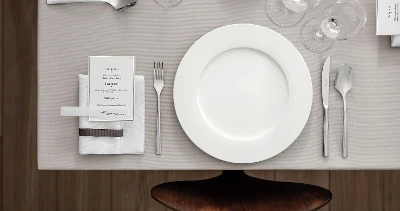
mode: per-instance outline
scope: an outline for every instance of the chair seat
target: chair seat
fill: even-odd
[[[257,211],[313,211],[321,208],[330,202],[332,195],[330,191],[323,188],[311,185],[296,183],[280,182],[264,180],[248,176],[243,171],[237,172],[224,171],[222,175],[210,179],[198,181],[188,181],[172,182],[158,185],[152,188],[151,194],[154,199],[163,205],[173,210],[186,211]]]

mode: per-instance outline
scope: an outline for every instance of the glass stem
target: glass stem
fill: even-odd
[[[329,22],[332,28],[335,29],[338,27],[338,24],[336,19],[332,17],[333,18],[329,19]]]

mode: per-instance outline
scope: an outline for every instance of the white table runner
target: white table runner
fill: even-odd
[[[160,7],[154,0],[140,0],[134,8],[123,12],[117,12],[109,5],[102,3],[72,4],[47,6],[45,0],[39,0],[38,54],[38,161],[40,169],[193,169],[400,169],[400,49],[390,48],[390,37],[375,37],[375,1],[367,1],[368,18],[367,25],[355,38],[335,44],[332,50],[319,54],[308,51],[301,42],[301,28],[310,15],[294,27],[284,28],[274,25],[267,17],[264,0],[183,0],[181,4],[173,8]],[[295,143],[282,153],[271,159],[255,164],[231,164],[216,159],[204,153],[189,140],[180,126],[174,110],[172,94],[174,77],[181,58],[193,43],[204,34],[221,26],[235,23],[250,23],[266,26],[280,33],[295,44],[306,60],[313,81],[314,95],[312,112],[306,127]],[[60,106],[78,106],[78,84],[77,75],[87,73],[87,57],[96,55],[132,55],[137,57],[137,74],[146,76],[146,146],[144,155],[82,156],[78,154],[78,118],[59,117]],[[342,115],[343,107],[341,97],[334,88],[334,80],[336,73],[331,74],[330,143],[330,158],[322,158],[323,114],[321,92],[321,72],[323,61],[328,55],[332,55],[332,67],[337,67],[342,63],[348,63],[355,69],[355,86],[348,96],[348,120],[349,158],[341,159]],[[162,97],[162,120],[163,156],[155,156],[156,106],[156,97],[152,79],[153,73],[152,66],[155,61],[165,61],[165,72],[166,84]]]

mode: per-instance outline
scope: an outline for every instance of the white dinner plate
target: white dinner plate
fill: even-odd
[[[183,129],[194,144],[210,155],[221,160],[234,163],[252,163],[262,161],[272,157],[282,152],[294,142],[301,132],[306,124],[311,110],[312,100],[312,84],[308,68],[302,56],[292,43],[276,32],[265,27],[248,24],[238,24],[221,27],[205,35],[192,45],[183,58],[177,72],[174,85],[174,103],[177,116]]]

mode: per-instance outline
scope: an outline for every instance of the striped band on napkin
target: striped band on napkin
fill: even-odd
[[[79,136],[85,136],[102,137],[123,137],[123,130],[119,130],[101,129],[96,129],[84,128],[80,128],[79,131]]]

